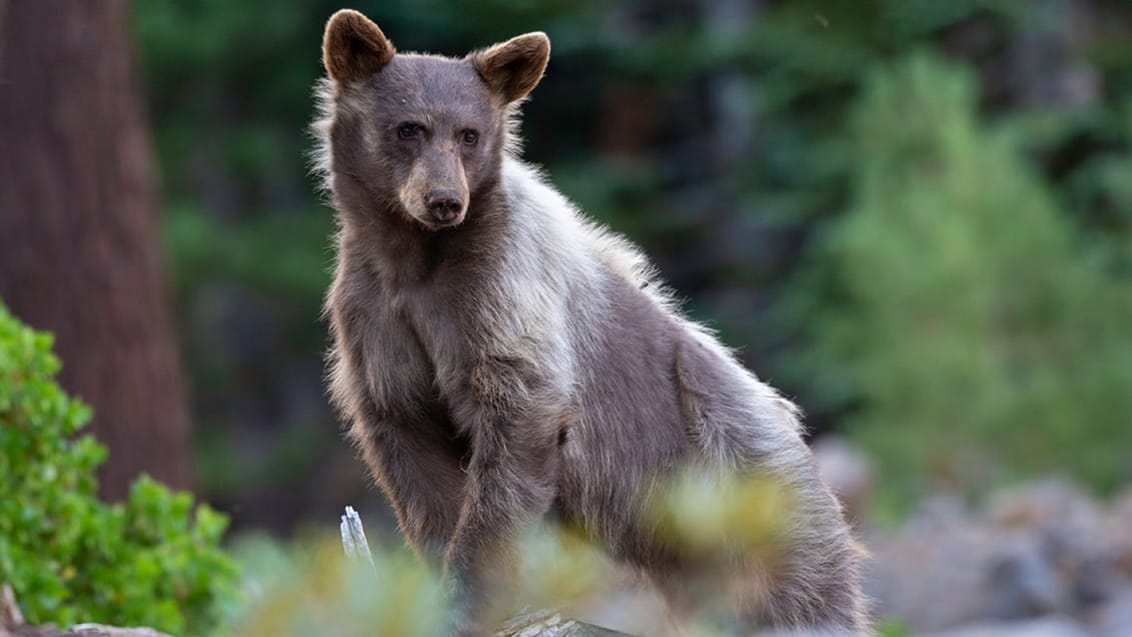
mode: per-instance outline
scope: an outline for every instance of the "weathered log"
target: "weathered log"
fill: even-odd
[[[507,622],[500,631],[496,633],[496,637],[615,637],[619,636],[628,637],[625,633],[610,630],[574,620],[562,618],[559,613],[550,610],[520,615]]]

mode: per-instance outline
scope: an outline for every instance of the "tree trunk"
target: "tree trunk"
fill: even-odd
[[[33,326],[56,333],[56,349],[63,361],[62,384],[94,407],[93,434],[111,450],[100,476],[103,497],[119,499],[142,470],[173,487],[189,485],[189,424],[178,355],[162,274],[157,208],[148,149],[147,124],[134,82],[133,55],[127,21],[128,2],[117,0],[0,0],[0,237],[0,297],[14,313]]]

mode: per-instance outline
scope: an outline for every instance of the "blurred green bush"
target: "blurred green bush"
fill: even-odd
[[[251,535],[240,538],[232,550],[244,567],[249,594],[247,607],[233,623],[232,633],[245,637],[280,637],[314,635],[339,636],[370,635],[439,635],[444,615],[442,586],[414,555],[405,550],[383,549],[375,552],[376,572],[364,561],[350,561],[345,558],[340,540],[330,535],[307,537],[286,545],[268,536]]]
[[[855,158],[849,207],[821,236],[808,273],[794,290],[794,316],[808,327],[798,373],[812,379],[821,396],[846,414],[846,430],[863,443],[880,464],[886,494],[901,500],[937,486],[967,492],[1036,472],[1067,471],[1106,491],[1130,478],[1132,436],[1132,287],[1116,265],[1086,244],[1081,226],[1065,211],[1026,158],[1014,129],[981,123],[977,117],[978,89],[969,71],[931,55],[921,54],[873,70],[853,111],[851,139]]]
[[[217,626],[224,607],[235,599],[238,574],[235,564],[217,547],[228,519],[202,504],[194,510],[191,494],[174,492],[144,476],[135,482],[125,503],[105,504],[96,499],[94,471],[107,458],[107,450],[88,435],[75,436],[92,414],[87,406],[65,394],[53,379],[61,364],[51,353],[51,336],[25,327],[0,304],[0,582],[11,583],[29,621],[64,625],[90,621],[120,625],[146,625],[177,635],[209,635]]]
[[[232,626],[233,634],[249,637],[388,635],[439,635],[447,612],[442,583],[397,537],[376,533],[373,548],[374,566],[363,560],[345,558],[340,538],[315,531],[286,544],[266,535],[248,534],[235,541],[231,550],[243,566],[247,602]],[[699,567],[687,571],[683,584],[701,602],[692,616],[683,616],[680,634],[699,637],[734,634],[734,625],[726,629],[732,597],[718,587],[719,568],[733,568],[738,555],[754,555],[773,562],[785,546],[783,533],[794,502],[789,486],[763,475],[747,476],[712,474],[691,470],[657,477],[653,496],[641,502],[639,526],[655,530],[668,548]],[[626,571],[617,568],[580,528],[542,524],[519,535],[507,594],[499,595],[492,622],[502,624],[506,619],[550,608],[567,618],[577,618],[600,608],[599,616],[651,628],[636,634],[656,634],[668,619],[635,617],[642,607],[629,603],[622,608],[609,603],[626,592]]]

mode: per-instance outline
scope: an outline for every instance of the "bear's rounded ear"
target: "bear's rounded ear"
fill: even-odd
[[[538,83],[546,69],[550,53],[550,41],[546,34],[541,32],[531,32],[484,49],[472,52],[467,57],[487,84],[504,98],[508,103],[526,96]]]
[[[323,63],[330,78],[340,82],[349,82],[366,78],[380,71],[394,56],[395,48],[377,25],[360,12],[348,9],[336,11],[326,24],[323,40]]]

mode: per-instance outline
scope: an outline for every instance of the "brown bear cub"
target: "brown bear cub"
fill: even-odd
[[[329,19],[324,35],[323,58],[328,77],[317,90],[322,114],[314,126],[320,146],[316,156],[339,220],[336,274],[325,305],[335,339],[330,358],[330,391],[375,478],[391,502],[407,541],[420,553],[440,560],[452,602],[451,632],[461,635],[485,635],[509,577],[516,537],[549,513],[601,543],[614,557],[649,576],[677,612],[691,612],[706,597],[729,600],[733,625],[819,631],[824,634],[861,634],[867,629],[858,579],[858,554],[836,500],[818,477],[793,405],[740,366],[709,332],[682,316],[633,245],[593,224],[518,156],[517,106],[539,81],[547,64],[551,44],[544,33],[530,33],[459,58],[399,53],[376,25],[357,11],[342,10]],[[723,475],[769,475],[791,490],[790,506],[781,513],[785,529],[775,558],[734,556],[719,562],[718,590],[692,590],[694,562],[642,512],[665,478],[692,467]]]

